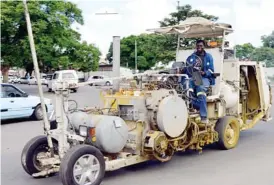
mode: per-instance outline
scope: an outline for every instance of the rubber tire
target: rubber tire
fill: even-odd
[[[75,182],[73,175],[73,168],[76,161],[82,156],[87,154],[91,154],[95,156],[98,160],[100,165],[100,171],[98,177],[94,183],[91,185],[100,185],[104,177],[105,173],[105,162],[103,154],[96,148],[92,146],[88,145],[78,145],[73,147],[69,150],[67,152],[63,158],[61,164],[59,175],[61,178],[63,185],[80,185]]]
[[[105,84],[106,86],[110,86],[111,84],[108,80]]]
[[[72,89],[72,90],[75,94],[77,91],[77,89]]]
[[[219,133],[218,134],[219,139],[217,143],[219,148],[220,149],[224,150],[228,150],[236,147],[239,141],[240,135],[240,127],[239,122],[235,117],[231,116],[226,116],[222,118],[219,118],[218,122],[217,122],[215,130]],[[225,131],[226,127],[232,120],[235,121],[236,124],[235,124],[237,131],[237,139],[235,143],[231,145],[225,140]]]
[[[48,88],[48,92],[52,92],[52,89],[50,88]]]
[[[47,141],[47,137],[45,136],[37,136],[28,141],[27,143],[24,147],[21,154],[21,163],[24,170],[30,175],[34,174],[39,172],[39,169],[36,168],[33,162],[33,155],[36,149],[43,144],[48,144]],[[54,139],[52,139],[54,147],[54,148],[58,148],[58,142]]]
[[[36,106],[34,112],[33,111],[33,116],[35,120],[39,120],[38,121],[43,119],[43,116],[39,118],[37,114],[37,111],[39,108],[42,109],[41,104],[40,104]]]

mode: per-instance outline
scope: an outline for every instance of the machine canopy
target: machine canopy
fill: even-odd
[[[185,38],[200,37],[216,37],[223,36],[224,30],[226,34],[232,33],[233,31],[232,26],[228,24],[221,23],[217,23],[209,20],[202,17],[190,17],[183,21],[178,25],[171,26],[152,29],[148,29],[147,31],[164,34],[178,34]]]

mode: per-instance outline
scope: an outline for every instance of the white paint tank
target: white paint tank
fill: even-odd
[[[228,109],[233,107],[236,106],[237,102],[238,102],[239,96],[238,91],[233,86],[228,84],[224,82],[222,82],[221,85],[221,90],[220,94],[223,99],[225,100],[226,104],[226,108]]]

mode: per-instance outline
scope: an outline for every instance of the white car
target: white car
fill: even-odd
[[[18,77],[17,76],[9,75],[8,80],[9,83],[16,83],[18,81]]]
[[[30,85],[37,85],[38,83],[37,84],[37,80],[35,77],[30,79],[29,78],[28,83]],[[45,78],[41,78],[41,81],[42,85],[46,85],[46,83],[47,83]]]
[[[100,75],[96,76],[90,76],[88,80],[89,81],[93,82],[89,85],[94,86],[92,85],[97,86],[95,85],[100,86],[111,86],[113,83],[111,79],[109,79],[109,77],[103,75]]]
[[[28,79],[27,77],[22,77],[18,79],[17,82],[17,83],[22,84],[28,84],[29,82],[29,80],[30,80],[35,77],[31,77]]]
[[[56,82],[59,80],[66,81],[69,85],[69,90],[70,88],[73,92],[77,92],[78,88],[78,76],[75,70],[60,70],[62,71],[57,71],[55,72],[50,80],[47,80],[48,91],[51,92],[56,90]]]
[[[40,97],[29,95],[15,86],[10,84],[3,84],[5,83],[1,84],[1,120],[4,120],[17,118],[32,117],[36,119],[36,120],[40,120],[43,119],[43,115],[41,106]],[[47,110],[48,115],[46,116],[50,116],[54,108],[52,103],[50,99],[44,98]]]

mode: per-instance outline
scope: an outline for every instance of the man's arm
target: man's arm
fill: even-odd
[[[214,67],[213,58],[211,54],[208,54],[208,58],[207,59],[209,60],[206,61],[207,69],[208,70],[204,71],[204,76],[210,78],[208,77],[212,77],[214,74]],[[207,65],[208,64],[210,65]]]

